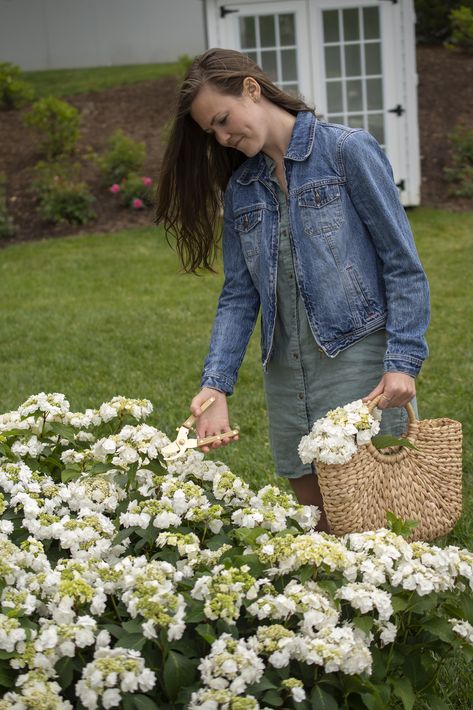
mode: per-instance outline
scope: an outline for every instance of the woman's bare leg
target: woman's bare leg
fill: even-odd
[[[314,472],[313,473],[294,479],[288,478],[289,482],[296,496],[299,503],[305,505],[316,505],[321,511],[321,517],[316,529],[320,531],[330,532],[323,505],[323,501],[317,477]]]

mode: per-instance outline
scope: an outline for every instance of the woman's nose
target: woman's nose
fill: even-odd
[[[216,138],[219,143],[220,144],[225,147],[228,147],[231,141],[231,135],[229,132],[221,130],[217,130],[216,133]]]

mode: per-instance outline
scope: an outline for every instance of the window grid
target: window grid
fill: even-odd
[[[381,124],[376,136],[382,146],[384,142],[384,108],[382,104],[378,108],[368,109],[367,80],[377,80],[383,81],[382,66],[381,73],[373,74],[367,74],[365,49],[367,45],[379,45],[381,40],[380,36],[369,39],[365,37],[365,26],[363,14],[364,7],[358,7],[357,12],[359,38],[345,41],[345,28],[343,18],[343,9],[336,10],[337,14],[339,40],[326,42],[324,37],[324,53],[326,48],[335,47],[339,48],[340,54],[340,77],[327,77],[327,68],[325,81],[327,89],[330,84],[341,83],[342,89],[342,102],[341,111],[331,111],[327,101],[327,116],[328,120],[354,126],[359,126],[358,118],[362,119],[360,127],[370,130],[369,116],[381,117]],[[358,46],[360,51],[360,74],[347,76],[345,48],[348,46]],[[348,110],[348,83],[352,81],[361,81],[361,110]],[[381,103],[382,101],[382,83],[381,85]]]
[[[294,37],[296,43],[292,44],[281,44],[280,29],[280,13],[271,15],[274,19],[275,25],[275,36],[276,44],[273,46],[265,46],[263,51],[274,51],[276,54],[276,66],[277,76],[275,82],[281,89],[286,88],[292,92],[298,93],[298,82],[291,80],[284,81],[282,77],[282,69],[281,50],[295,50],[297,54],[297,36]],[[256,61],[259,66],[262,66],[262,53],[260,29],[260,17],[264,17],[264,15],[254,15],[255,25],[255,35],[256,47],[245,46],[241,43],[241,51],[251,56],[256,55]],[[284,15],[292,14],[294,21],[294,33],[296,33],[295,18],[294,14],[285,12]],[[246,18],[240,17],[240,43],[241,39],[242,20]]]

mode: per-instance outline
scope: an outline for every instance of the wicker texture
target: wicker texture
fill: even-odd
[[[426,420],[417,420],[411,406],[407,405],[409,423],[406,436],[417,448],[398,447],[385,453],[377,450],[372,443],[360,447],[349,463],[330,465],[317,462],[318,479],[331,532],[336,535],[378,529],[387,526],[386,512],[391,510],[398,518],[415,520],[419,523],[408,540],[430,540],[450,532],[461,514],[462,506],[462,431],[460,422],[445,418]]]

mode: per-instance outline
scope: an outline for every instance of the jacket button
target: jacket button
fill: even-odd
[[[299,358],[299,354],[296,352],[294,352],[293,355],[293,359],[298,360]]]
[[[299,394],[298,392],[298,396],[299,400],[304,400],[304,393],[300,392]]]

